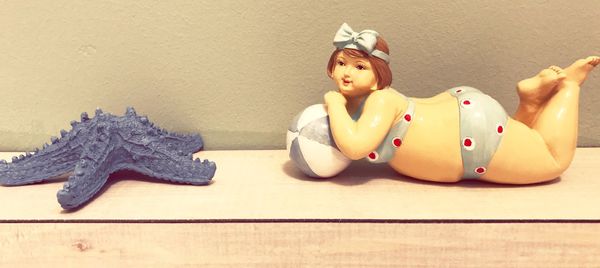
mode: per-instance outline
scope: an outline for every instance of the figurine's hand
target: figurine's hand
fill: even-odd
[[[328,107],[329,106],[336,104],[340,104],[344,106],[346,105],[347,101],[345,97],[340,93],[336,91],[328,91],[324,96],[325,103]]]

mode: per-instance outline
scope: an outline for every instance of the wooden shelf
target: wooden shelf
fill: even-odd
[[[65,260],[91,264],[101,259],[107,264],[125,263],[136,266],[159,265],[259,266],[294,267],[322,265],[347,267],[408,265],[509,266],[551,264],[555,266],[592,266],[600,263],[600,188],[600,148],[578,148],[574,161],[560,179],[544,184],[528,186],[511,186],[469,181],[452,184],[428,183],[400,176],[386,165],[373,165],[363,162],[353,163],[347,171],[330,180],[307,179],[289,161],[285,151],[205,151],[194,156],[217,162],[217,171],[212,184],[208,186],[176,185],[130,173],[120,173],[112,176],[100,195],[81,209],[73,212],[63,211],[56,200],[56,193],[66,178],[60,178],[48,183],[16,187],[0,187],[0,231],[2,248],[5,253],[0,255],[0,266],[30,265],[60,263],[56,256],[65,256]],[[0,153],[0,159],[9,159],[17,153]]]

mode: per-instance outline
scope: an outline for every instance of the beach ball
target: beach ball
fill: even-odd
[[[342,154],[336,145],[329,126],[329,118],[324,104],[316,104],[306,108],[296,116],[288,129],[286,143],[290,158],[297,168],[310,177],[321,178],[325,178],[335,176],[345,169],[350,164],[351,160]]]

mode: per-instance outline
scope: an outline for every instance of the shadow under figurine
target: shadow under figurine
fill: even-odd
[[[81,114],[81,122],[71,121],[72,131],[61,130],[61,138],[52,137],[50,145],[44,144],[42,150],[12,158],[12,164],[0,159],[0,184],[8,186],[24,185],[41,182],[69,172],[74,172],[57,195],[58,201],[64,209],[75,209],[90,200],[105,184],[110,174],[122,170],[130,170],[149,176],[171,182],[198,185],[205,185],[209,184],[216,170],[216,164],[207,160],[193,159],[192,154],[203,148],[203,139],[198,135],[181,135],[168,132],[155,126],[144,116],[138,116],[133,108],[128,107],[125,116],[115,116],[97,109],[95,118],[89,118],[86,112]]]
[[[312,105],[297,116],[288,129],[287,145],[292,161],[308,176],[319,178],[335,176],[346,168],[351,161],[363,158],[376,163],[386,162],[397,172],[418,179],[439,182],[454,182],[464,179],[475,179],[497,183],[516,184],[538,183],[555,179],[567,169],[573,158],[577,144],[578,110],[580,87],[594,67],[600,64],[600,57],[593,56],[578,60],[566,68],[551,66],[532,77],[517,83],[517,90],[520,100],[516,113],[511,118],[498,102],[475,88],[463,86],[452,88],[430,98],[409,98],[390,87],[392,79],[388,44],[377,32],[370,30],[354,32],[345,22],[336,33],[333,43],[336,48],[331,55],[327,68],[328,74],[338,88],[324,95],[325,104]]]

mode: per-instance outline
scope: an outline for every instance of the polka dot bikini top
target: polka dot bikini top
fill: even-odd
[[[402,117],[403,118],[392,127],[384,139],[380,144],[376,150],[368,154],[366,158],[369,162],[376,163],[383,163],[387,162],[393,158],[396,149],[401,146],[404,137],[411,123],[414,113],[415,107],[415,103],[409,98],[396,91],[393,91],[408,100],[408,105],[407,109]],[[366,99],[361,104],[356,113],[352,117],[353,121],[358,121],[362,113],[364,104]]]

